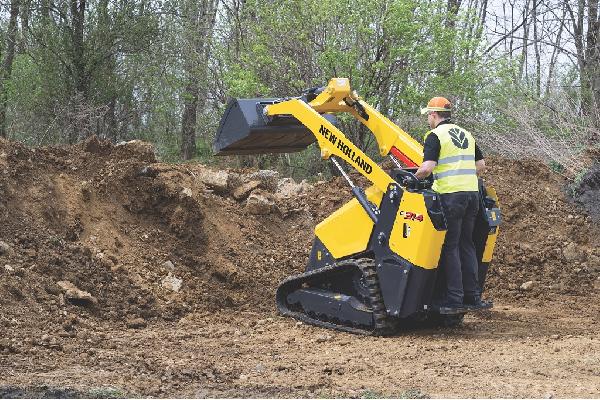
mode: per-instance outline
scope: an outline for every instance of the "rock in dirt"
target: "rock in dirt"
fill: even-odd
[[[521,290],[526,291],[530,291],[534,288],[535,284],[533,281],[526,281],[528,282],[524,282],[520,287]]]
[[[154,178],[158,176],[159,172],[157,169],[151,166],[146,166],[142,168],[138,174],[140,176],[149,177]]]
[[[4,266],[4,270],[7,272],[14,272],[14,268],[11,265],[7,264],[5,265]]]
[[[322,335],[318,335],[315,340],[318,344],[319,343],[330,341],[332,338],[332,336],[327,334],[320,334]]]
[[[130,318],[126,320],[126,325],[128,328],[135,329],[145,328],[147,325],[146,321],[142,318]]]
[[[90,185],[89,181],[83,181],[81,184],[81,192],[83,200],[86,202],[90,201],[92,194]]]
[[[14,346],[12,342],[8,339],[7,338],[4,338],[0,339],[0,352],[4,350],[5,351],[9,352],[13,352],[14,350]]]
[[[84,151],[89,153],[102,154],[109,154],[111,150],[112,145],[109,141],[104,139],[99,139],[97,135],[93,135],[81,143]]]
[[[182,283],[182,279],[179,278],[169,273],[169,275],[164,278],[163,279],[161,283],[163,287],[167,289],[175,292],[179,292],[181,288]]]
[[[229,173],[225,171],[215,171],[208,169],[202,169],[198,171],[198,179],[208,187],[216,191],[216,192],[223,193],[227,192],[229,179]]]
[[[587,253],[582,249],[574,243],[570,243],[562,249],[562,253],[564,260],[570,263],[577,262],[582,262],[586,261],[587,257]]]
[[[246,198],[254,189],[258,188],[261,184],[261,182],[257,180],[254,180],[241,185],[232,192],[233,197],[237,200],[242,200]]]
[[[156,162],[156,156],[154,147],[151,143],[145,142],[141,140],[136,139],[126,142],[122,142],[116,145],[115,148],[116,152],[122,157],[124,156],[128,158],[133,155],[137,158],[147,162]]]
[[[273,193],[277,190],[279,179],[279,174],[277,171],[269,170],[260,170],[256,172],[248,175],[247,178],[250,182],[256,180],[261,182],[261,187],[270,192]]]
[[[182,195],[189,197],[193,197],[193,193],[191,189],[186,187],[187,188],[183,188],[183,190],[181,192]]]
[[[301,183],[297,183],[291,178],[282,178],[278,183],[276,195],[282,198],[288,198],[297,196],[300,194],[308,192],[311,188],[309,184],[303,179]]]
[[[174,271],[175,267],[173,263],[169,260],[168,260],[162,264],[162,267],[169,271]]]
[[[271,213],[275,205],[274,201],[265,193],[259,191],[255,191],[249,195],[246,205],[246,209],[248,213],[255,215],[266,215]]]
[[[4,255],[10,253],[11,249],[11,246],[5,242],[4,241],[0,241],[0,255]]]
[[[600,272],[600,257],[594,254],[588,254],[588,260],[590,268],[591,271],[596,272]]]
[[[72,303],[76,305],[87,306],[96,305],[98,304],[98,300],[88,292],[79,289],[73,284],[69,281],[60,281],[56,283],[63,291],[66,299]]]

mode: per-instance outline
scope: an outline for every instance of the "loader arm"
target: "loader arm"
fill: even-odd
[[[325,89],[313,100],[309,104],[299,99],[293,99],[266,106],[265,111],[268,116],[292,115],[310,130],[315,136],[321,150],[322,159],[328,159],[333,155],[345,160],[376,186],[381,192],[385,192],[393,179],[328,120],[321,115],[325,113],[350,113],[368,128],[374,135],[378,144],[379,151],[382,156],[392,154],[406,165],[411,167],[421,165],[423,157],[423,147],[409,135],[368,104],[360,99],[356,93],[351,93],[349,82],[347,78],[332,78]]]
[[[393,155],[409,167],[419,166],[423,160],[423,146],[374,108],[360,98],[355,91],[351,91],[349,82],[347,78],[332,78],[325,89],[309,104],[318,113],[335,112],[346,112],[350,113],[371,131],[374,135],[378,144],[379,152],[381,156]]]
[[[308,104],[299,99],[293,99],[267,106],[267,115],[271,116],[280,115],[291,115],[297,119],[309,129],[315,136],[321,150],[321,155],[323,159],[328,159],[332,156],[336,156],[344,160],[350,164],[377,187],[380,191],[385,192],[390,183],[394,182],[392,178],[379,166],[361,150],[356,146],[336,127]]]
[[[359,121],[372,131],[379,145],[379,151],[382,156],[391,154],[408,167],[417,167],[421,165],[423,161],[423,146],[414,139],[407,133],[364,101],[358,99],[357,101],[362,105],[369,117],[368,119],[363,118],[355,109],[351,111]]]

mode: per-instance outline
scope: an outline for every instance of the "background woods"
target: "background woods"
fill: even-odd
[[[224,106],[230,97],[282,96],[297,95],[304,89],[325,84],[332,76],[347,76],[361,95],[417,138],[426,130],[425,121],[418,116],[418,109],[433,94],[447,95],[457,104],[458,118],[475,132],[488,151],[515,156],[540,154],[568,176],[575,177],[588,166],[582,154],[584,147],[597,145],[600,97],[599,0],[377,0],[348,2],[339,0],[272,1],[238,0],[0,0],[0,135],[32,144],[73,143],[95,133],[116,142],[138,138],[155,142],[162,158],[172,160],[199,158],[210,163],[210,146]],[[298,154],[231,158],[228,163],[275,168],[297,177],[323,172],[314,148]],[[368,150],[373,146],[371,136],[353,121],[342,119],[339,124],[362,147]]]

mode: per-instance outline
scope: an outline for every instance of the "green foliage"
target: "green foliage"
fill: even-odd
[[[376,391],[368,389],[361,394],[360,398],[363,399],[373,399],[386,398],[386,397],[383,393]]]
[[[458,100],[465,112],[477,110],[479,95],[490,80],[497,79],[487,60],[479,56],[482,40],[475,36],[461,36],[447,26],[448,15],[445,1],[424,2],[417,0],[384,0],[347,2],[340,0],[309,0],[299,1],[275,0],[270,2],[248,1],[238,26],[233,28],[243,30],[246,45],[242,47],[228,47],[223,43],[219,56],[222,64],[229,64],[223,78],[231,97],[288,96],[298,95],[307,87],[325,85],[332,76],[348,77],[361,96],[393,119],[412,114],[417,122],[405,128],[417,138],[426,130],[426,120],[418,118],[418,110],[433,95],[443,95]],[[281,158],[279,168],[298,177],[313,176],[315,172],[326,172],[325,163],[314,159],[312,149],[299,154]],[[345,134],[357,144],[364,138],[363,147],[371,156],[377,158],[376,146],[370,135],[363,135],[360,124],[342,119],[341,125]],[[458,15],[454,24],[473,24],[473,15],[467,13]],[[265,165],[264,156],[256,156],[257,164]]]
[[[418,389],[409,389],[400,393],[397,398],[406,399],[427,399],[431,397],[427,394]]]
[[[538,98],[533,95],[532,81],[518,78],[521,59],[485,53],[488,44],[476,10],[463,6],[456,15],[448,12],[448,0],[253,0],[243,2],[221,1],[214,28],[207,31],[192,11],[208,5],[206,0],[141,1],[89,0],[86,4],[81,59],[76,58],[76,45],[70,1],[57,0],[49,11],[39,2],[31,2],[29,29],[21,31],[11,78],[5,83],[8,99],[8,136],[35,145],[75,141],[93,132],[115,141],[139,138],[153,142],[164,161],[180,161],[183,102],[192,98],[188,85],[196,79],[199,99],[196,124],[197,161],[214,163],[211,146],[226,102],[231,97],[283,97],[300,95],[305,88],[325,85],[331,77],[348,77],[359,94],[418,140],[428,128],[419,110],[431,96],[441,95],[450,98],[456,106],[455,119],[489,138],[495,132],[521,132],[525,124],[507,111],[521,106],[534,111],[535,128],[551,139],[563,138],[566,127],[556,124],[556,113],[536,104],[540,102],[554,103],[552,96],[569,99],[574,105],[570,110],[577,114],[579,68],[556,68],[556,82],[562,89]],[[235,166],[273,168],[297,179],[314,179],[331,174],[326,163],[321,160],[317,146],[298,153],[227,158]],[[351,118],[341,116],[339,125],[348,137],[378,162],[380,158],[372,135]],[[0,32],[6,32],[7,14],[0,14]],[[197,42],[207,43],[207,53],[198,48]],[[5,46],[5,36],[0,39],[0,52]],[[84,77],[79,76],[78,62]]]
[[[550,160],[549,162],[549,166],[552,171],[558,174],[560,174],[564,173],[565,169],[563,165],[554,160]]]
[[[583,169],[576,174],[572,180],[568,183],[567,187],[567,191],[572,198],[576,197],[581,194],[581,186],[583,179],[585,176],[589,171],[589,169],[585,168],[587,169]]]
[[[235,65],[230,69],[232,70],[226,72],[223,78],[228,90],[227,94],[233,98],[256,97],[261,95],[266,96],[270,89],[265,85],[261,83],[257,75],[251,70],[242,68],[241,66]]]
[[[114,399],[125,398],[130,397],[122,389],[111,387],[100,387],[96,388],[93,388],[88,391],[88,396],[93,399]]]

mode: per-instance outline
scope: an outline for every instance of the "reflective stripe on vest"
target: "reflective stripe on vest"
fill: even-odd
[[[453,156],[442,158],[437,161],[438,165],[441,164],[445,164],[452,163],[457,161],[470,160],[475,160],[475,156],[473,155],[459,155],[457,156]]]
[[[472,135],[467,131],[454,124],[443,124],[429,132],[436,135],[440,142],[440,152],[437,164],[433,171],[434,180],[433,189],[439,193],[449,193],[465,191],[478,191],[478,182],[475,165],[475,141]]]
[[[451,176],[467,175],[471,175],[476,174],[476,169],[458,169],[454,170],[450,170],[445,172],[442,172],[437,174],[435,173],[433,174],[435,179],[439,179]]]

